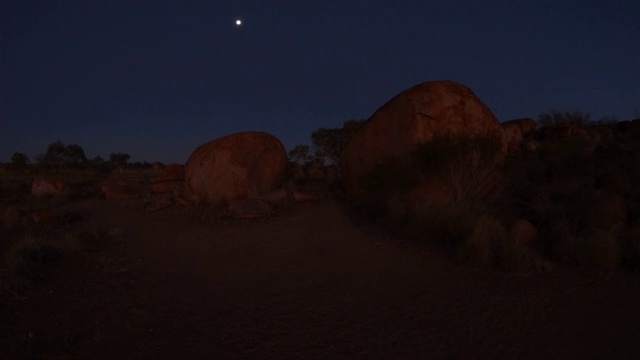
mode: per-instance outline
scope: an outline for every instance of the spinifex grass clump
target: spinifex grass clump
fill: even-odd
[[[426,143],[417,145],[409,159],[386,159],[373,168],[362,180],[361,185],[369,196],[369,201],[359,205],[365,214],[371,217],[380,224],[405,237],[416,241],[440,245],[449,249],[464,261],[483,266],[495,266],[508,269],[519,269],[531,266],[533,256],[527,244],[518,244],[509,239],[507,228],[498,214],[490,210],[482,200],[483,193],[493,182],[502,160],[501,142],[494,137],[481,135],[473,136],[449,134],[445,136],[437,137]],[[420,186],[424,180],[439,182],[448,193],[449,202],[417,204],[407,201],[412,189]]]
[[[16,238],[8,249],[2,255],[0,263],[0,289],[14,293],[18,293],[31,287],[33,283],[45,277],[60,260],[78,253],[82,250],[88,233],[86,229],[71,230],[61,236],[48,236],[40,229],[33,229],[27,233]]]
[[[604,126],[609,133],[608,137],[584,138],[558,138],[544,139],[537,153],[533,157],[526,154],[516,154],[508,161],[503,176],[506,204],[501,205],[502,210],[530,220],[537,227],[540,240],[539,244],[542,252],[554,260],[575,265],[612,269],[622,266],[628,268],[640,268],[640,261],[637,231],[640,225],[640,142],[629,135],[632,130],[614,125],[599,125],[598,131]]]
[[[454,202],[474,199],[479,196],[495,175],[497,169],[500,165],[502,144],[500,140],[492,136],[482,135],[475,136],[448,134],[444,136],[435,137],[426,143],[417,145],[412,156],[423,176],[438,178],[444,182]]]

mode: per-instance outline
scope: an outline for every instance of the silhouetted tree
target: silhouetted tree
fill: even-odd
[[[105,161],[100,155],[96,156],[90,160],[88,161],[93,165],[101,165],[105,163]]]
[[[49,166],[81,166],[85,164],[87,160],[83,148],[76,144],[71,144],[66,146],[59,140],[48,146],[47,150],[43,158],[44,163]]]
[[[43,153],[39,153],[34,156],[34,158],[35,164],[40,165],[38,166],[45,165],[45,157]]]
[[[65,148],[64,144],[59,140],[53,143],[48,146],[43,158],[44,164],[50,166],[57,166],[62,165]]]
[[[83,148],[76,144],[71,144],[66,146],[63,153],[64,161],[65,165],[77,166],[81,166],[86,164],[87,160],[86,156],[84,152]]]
[[[596,122],[594,123],[602,125],[607,125],[614,124],[619,122],[619,118],[616,116],[605,116],[601,118]]]
[[[17,152],[14,152],[14,153],[11,158],[11,162],[14,167],[18,169],[25,167],[29,162],[29,159],[26,154]]]
[[[117,153],[111,153],[110,156],[110,161],[113,166],[118,169],[121,170],[126,166],[129,159],[130,159],[130,155],[125,153],[121,153],[119,152]]]
[[[310,150],[310,146],[298,144],[293,149],[288,152],[289,159],[296,162],[303,164],[312,160],[313,158]]]
[[[543,127],[548,126],[559,125],[568,124],[566,125],[588,126],[592,124],[591,114],[580,111],[566,112],[561,111],[557,109],[553,109],[548,113],[541,113],[538,118],[538,123]]]
[[[312,132],[311,137],[314,145],[320,152],[323,158],[339,166],[342,152],[350,140],[359,128],[364,124],[365,120],[349,120],[344,122],[343,127],[339,128],[330,128],[332,129],[322,128],[318,129]]]

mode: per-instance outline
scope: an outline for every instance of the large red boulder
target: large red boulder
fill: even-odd
[[[253,198],[266,194],[278,187],[285,175],[287,166],[287,155],[284,147],[278,139],[272,135],[262,132],[243,132],[225,136],[200,146],[190,156],[185,166],[185,182],[190,193],[196,202],[209,204],[226,203],[236,199]]]
[[[159,175],[153,183],[151,189],[152,193],[156,193],[179,192],[183,188],[185,179],[184,170],[185,166],[178,164],[168,164],[164,169]]]
[[[435,138],[459,135],[470,138],[481,136],[494,138],[502,152],[506,152],[506,144],[502,127],[490,109],[466,86],[450,81],[434,81],[419,84],[400,93],[380,108],[366,121],[349,142],[342,155],[341,168],[345,188],[352,199],[365,198],[369,195],[362,181],[377,166],[386,161],[391,164],[403,163],[408,167],[418,167],[411,157],[417,146],[428,142]],[[447,186],[442,179],[436,177],[422,176],[409,192],[409,198],[412,203],[448,202],[454,199],[447,192]]]

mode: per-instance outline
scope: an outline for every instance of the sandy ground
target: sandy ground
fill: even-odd
[[[493,359],[640,359],[640,274],[620,272],[611,274],[556,266],[552,272],[509,274],[460,264],[441,251],[407,244],[373,229],[354,225],[342,205],[332,200],[296,205],[274,218],[252,222],[235,221],[225,222],[205,221],[178,207],[147,214],[138,207],[102,200],[86,200],[66,206],[81,213],[97,227],[116,235],[91,244],[84,254],[61,264],[27,296],[12,299],[0,313],[0,359]]]

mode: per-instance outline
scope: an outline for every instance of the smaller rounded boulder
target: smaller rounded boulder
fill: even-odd
[[[203,204],[211,204],[228,203],[235,199],[257,198],[278,188],[285,175],[287,164],[287,156],[285,148],[277,138],[270,134],[262,132],[242,132],[222,137],[202,145],[195,150],[186,162],[185,169],[185,181],[189,192],[195,202]]]

